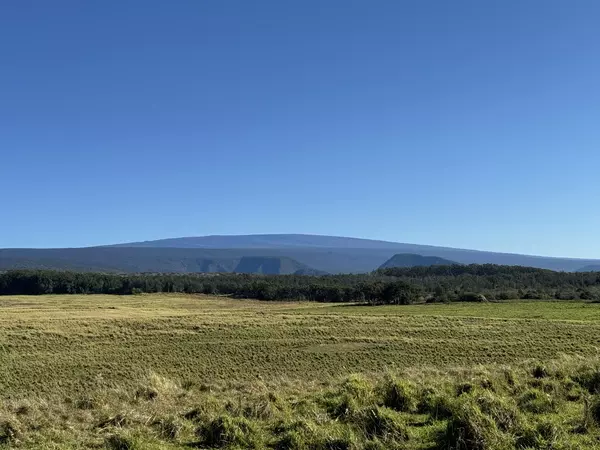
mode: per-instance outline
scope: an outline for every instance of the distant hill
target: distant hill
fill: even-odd
[[[436,256],[463,264],[489,264],[526,266],[563,271],[575,271],[584,266],[600,264],[600,260],[584,259],[543,257],[517,254],[501,253],[444,247],[335,236],[296,234],[262,234],[258,235],[223,235],[177,238],[119,244],[118,247],[132,247],[218,249],[228,249],[247,250],[260,249],[260,255],[268,255],[263,250],[271,250],[280,255],[290,257],[311,267],[331,273],[355,273],[375,270],[386,260],[399,253],[408,253],[426,256]]]
[[[587,265],[575,271],[579,272],[600,272],[600,264],[596,265]]]
[[[416,254],[396,254],[378,268],[381,269],[396,267],[415,267],[439,265],[453,265],[458,263],[436,256],[424,256]]]
[[[262,274],[279,275],[287,274],[304,275],[321,275],[326,273],[313,269],[290,258],[284,257],[266,257],[262,256],[258,257],[246,256],[241,258],[238,264],[234,270],[237,273]]]
[[[201,273],[229,273],[294,274],[318,275],[326,274],[326,271],[318,270],[288,257],[276,254],[264,256],[254,256],[243,251],[229,250],[203,250],[172,248],[139,248],[94,247],[77,249],[0,249],[0,271],[11,269],[49,269],[83,271],[133,273],[138,272]]]
[[[436,257],[462,264],[488,264],[525,266],[562,271],[576,271],[583,267],[600,265],[600,260],[541,257],[515,254],[499,253],[343,237],[293,234],[188,237],[97,247],[60,249],[0,249],[0,270],[15,268],[38,268],[87,271],[120,272],[234,272],[243,257],[289,258],[308,268],[301,267],[296,270],[336,273],[364,273],[374,271],[396,254],[414,254],[426,257]],[[272,262],[257,265],[258,270],[266,270]],[[282,260],[282,266],[287,273],[288,263]]]

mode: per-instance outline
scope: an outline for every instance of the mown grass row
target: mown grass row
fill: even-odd
[[[513,364],[528,359],[552,360],[563,354],[595,357],[600,343],[600,305],[583,303],[521,302],[502,304],[440,305],[366,307],[300,303],[272,303],[183,295],[105,296],[65,296],[40,297],[0,297],[0,388],[14,395],[46,395],[58,390],[74,391],[94,388],[96,377],[100,375],[108,382],[129,388],[150,370],[172,379],[186,379],[196,383],[255,380],[259,377],[268,381],[282,377],[305,380],[327,380],[354,372],[379,373],[396,368],[434,366],[438,369],[479,364]]]
[[[0,445],[17,448],[105,448],[114,450],[190,448],[319,449],[473,449],[563,449],[600,448],[600,364],[565,358],[549,365],[529,364],[518,367],[484,367],[446,372],[425,370],[391,373],[376,377],[357,374],[327,384],[257,381],[253,383],[213,385],[174,382],[156,375],[149,376],[135,389],[126,389],[98,380],[97,388],[91,391],[68,392],[42,397],[4,397],[0,405]]]

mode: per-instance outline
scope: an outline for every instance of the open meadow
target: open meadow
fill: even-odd
[[[600,386],[600,304],[580,302],[522,302],[391,306],[266,302],[193,295],[141,295],[121,296],[0,296],[0,445],[21,448],[186,448],[193,446],[211,448],[415,448],[498,449],[511,448],[599,448],[600,405],[595,396]]]

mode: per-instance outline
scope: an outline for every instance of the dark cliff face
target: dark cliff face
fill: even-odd
[[[453,265],[458,263],[440,257],[432,256],[424,256],[416,254],[396,254],[378,268],[382,269],[396,267],[417,267],[422,266],[445,265]]]

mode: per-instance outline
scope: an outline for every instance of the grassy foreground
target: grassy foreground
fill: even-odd
[[[600,342],[600,305],[577,302],[539,302],[371,307],[299,303],[269,303],[194,296],[143,295],[122,297],[93,296],[0,297],[0,446],[27,448],[98,448],[121,449],[164,448],[290,448],[325,449],[396,448],[421,449],[600,448],[600,405],[596,396],[600,389],[598,350]]]

